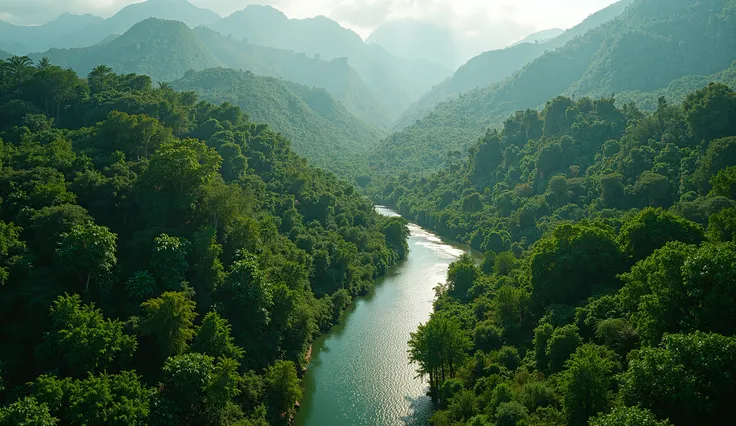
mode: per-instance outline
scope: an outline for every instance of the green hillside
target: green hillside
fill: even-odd
[[[736,10],[730,0],[710,0],[693,4],[689,1],[637,0],[620,17],[571,41],[561,48],[542,55],[506,81],[489,87],[464,93],[457,99],[438,105],[430,115],[411,126],[392,135],[379,145],[372,159],[372,166],[376,172],[383,174],[390,170],[426,171],[437,167],[447,158],[447,151],[464,151],[471,141],[483,135],[488,127],[501,125],[506,116],[517,110],[536,108],[558,95],[581,96],[602,96],[631,91],[662,93],[674,80],[693,75],[710,75],[727,69],[736,56],[736,36],[724,29],[736,26]],[[646,94],[636,97],[646,102]]]
[[[483,88],[502,81],[509,77],[546,52],[555,50],[573,39],[618,17],[633,0],[621,0],[591,15],[579,24],[557,36],[543,42],[535,43],[519,43],[506,48],[486,52],[471,59],[457,70],[454,75],[425,94],[405,111],[395,125],[395,130],[400,130],[413,124],[430,113],[439,103],[454,99],[461,93],[475,89]]]
[[[382,135],[378,130],[352,115],[324,90],[311,88],[269,77],[263,77],[247,72],[218,68],[195,73],[190,72],[183,78],[172,83],[173,88],[184,91],[193,91],[205,99],[219,104],[226,102],[238,106],[254,120],[266,123],[289,138],[295,151],[306,157],[315,164],[347,175],[354,174],[356,157],[374,146]]]
[[[43,53],[30,55],[35,61],[46,56],[54,63],[64,67],[69,67],[81,74],[86,75],[95,67],[103,63],[118,73],[136,73],[149,75],[154,81],[169,81],[180,78],[189,70],[197,71],[222,65],[194,35],[190,29],[182,22],[149,18],[135,25],[122,35],[102,45],[71,49],[53,49]]]
[[[725,85],[711,84],[687,95],[682,105],[661,100],[655,112],[644,112],[631,105],[617,107],[613,99],[555,97],[541,112],[529,110],[510,116],[501,131],[490,131],[472,147],[468,156],[429,176],[398,176],[376,191],[376,202],[392,203],[405,217],[453,239],[459,239],[484,252],[482,263],[465,254],[449,267],[446,282],[437,287],[433,316],[409,337],[409,357],[418,374],[428,377],[429,392],[437,408],[429,425],[679,426],[722,423],[736,414],[736,290],[736,120],[736,93]]]
[[[379,46],[366,44],[356,33],[342,27],[338,23],[323,16],[307,19],[290,19],[281,12],[269,6],[250,6],[225,18],[209,27],[222,34],[231,36],[237,39],[245,39],[255,44],[320,56],[324,60],[347,58],[349,65],[357,71],[361,78],[371,89],[379,102],[385,106],[390,119],[395,120],[410,104],[433,86],[450,75],[451,71],[439,65],[426,61],[397,58]]]
[[[226,37],[210,29],[200,27],[193,30],[195,34],[216,58],[227,67],[237,69],[251,71],[256,74],[277,77],[303,85],[325,89],[337,100],[341,102],[350,112],[369,123],[384,128],[390,124],[385,112],[385,107],[376,100],[372,92],[361,79],[359,75],[344,60],[336,59],[329,61],[317,59],[307,54],[261,46],[247,42]]]
[[[300,379],[313,340],[336,324],[355,296],[366,294],[380,275],[407,255],[407,224],[404,219],[381,217],[368,200],[332,174],[311,166],[291,149],[289,141],[265,124],[250,121],[239,108],[200,101],[195,95],[156,87],[148,76],[98,73],[89,79],[79,78],[73,71],[45,63],[41,69],[26,63],[0,68],[0,359],[0,425],[135,425],[288,426],[302,395]]]

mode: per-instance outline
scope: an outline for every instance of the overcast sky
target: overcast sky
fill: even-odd
[[[189,0],[194,4],[205,7],[225,16],[250,4],[271,4],[293,18],[301,18],[325,15],[356,31],[364,38],[375,28],[384,22],[394,19],[413,18],[441,24],[466,33],[508,33],[511,39],[518,38],[517,34],[525,35],[533,31],[556,27],[566,29],[578,23],[590,14],[617,0]],[[107,18],[126,5],[142,0],[0,0],[0,19],[19,24],[38,24],[46,22],[65,12],[76,13],[89,13]]]

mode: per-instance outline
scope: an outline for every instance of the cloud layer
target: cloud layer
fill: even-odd
[[[325,15],[356,31],[363,37],[367,37],[373,29],[388,21],[400,19],[415,19],[440,25],[467,36],[495,40],[499,46],[516,40],[533,31],[554,27],[563,28],[571,27],[595,11],[615,2],[615,0],[190,0],[193,4],[210,9],[225,16],[250,4],[269,4],[284,11],[289,17],[301,18]],[[45,23],[63,13],[89,13],[104,17],[110,16],[123,7],[143,0],[0,0],[0,19],[23,25]]]

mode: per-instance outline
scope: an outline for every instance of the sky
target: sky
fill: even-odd
[[[251,4],[268,4],[280,9],[291,18],[304,18],[324,15],[355,31],[364,38],[368,37],[373,29],[388,21],[399,19],[415,19],[443,25],[456,32],[471,36],[498,37],[501,44],[515,41],[535,31],[551,28],[566,29],[575,25],[592,13],[617,0],[190,0],[193,4],[210,9],[224,17]],[[89,13],[103,17],[109,17],[123,7],[142,0],[0,0],[0,19],[20,25],[40,24],[53,19],[63,13]]]

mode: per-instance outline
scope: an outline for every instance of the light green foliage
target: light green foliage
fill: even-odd
[[[447,276],[448,288],[448,293],[453,296],[461,300],[466,300],[468,291],[480,274],[472,258],[468,255],[465,255],[450,265]]]
[[[586,425],[588,418],[597,414],[607,409],[610,403],[611,395],[611,388],[616,365],[612,360],[614,356],[610,350],[592,345],[583,345],[574,353],[566,365],[566,369],[563,375],[563,383],[564,391],[563,406],[567,419],[568,426]]]
[[[90,284],[94,279],[98,285],[100,280],[104,279],[106,275],[110,273],[117,260],[115,253],[116,247],[117,235],[111,232],[108,228],[89,222],[83,225],[75,225],[70,232],[61,234],[61,239],[57,253],[60,262],[64,269],[74,272],[83,285],[84,291],[89,291]]]
[[[733,383],[736,379],[736,342],[734,338],[711,333],[696,332],[692,334],[674,334],[665,336],[660,346],[644,348],[632,354],[628,370],[621,376],[621,395],[625,403],[630,405],[641,404],[642,407],[650,409],[658,418],[667,418],[675,424],[717,423],[734,414],[734,407],[730,398],[734,393]]]
[[[197,327],[195,336],[189,351],[208,355],[214,358],[226,357],[236,360],[241,359],[244,355],[244,351],[235,345],[234,338],[230,336],[231,331],[231,327],[226,319],[222,318],[215,312],[210,312],[204,318],[201,326]]]
[[[23,242],[19,240],[21,229],[12,223],[7,223],[0,221],[0,286],[5,284],[9,281],[11,273],[16,267],[23,265],[23,261],[26,251],[26,246]]]
[[[428,376],[432,395],[436,398],[439,389],[446,378],[453,378],[458,368],[467,356],[472,344],[459,325],[457,321],[441,317],[434,317],[425,324],[420,325],[416,332],[411,333],[411,338],[409,342],[409,358],[410,362],[417,365],[417,371],[420,376]]]
[[[121,322],[117,320],[105,319],[101,311],[97,309],[92,305],[83,305],[78,295],[67,295],[58,297],[50,309],[52,329],[45,337],[45,344],[39,348],[41,356],[50,360],[60,357],[65,358],[67,371],[77,377],[81,377],[89,373],[98,373],[106,370],[116,361],[129,359],[136,350],[137,344],[135,337],[125,333]]]
[[[167,292],[157,298],[146,301],[141,306],[145,314],[141,323],[141,330],[144,335],[153,338],[161,355],[165,358],[183,353],[188,348],[188,343],[195,335],[193,322],[197,315],[195,311],[195,303],[183,293]]]
[[[98,376],[90,376],[82,380],[66,378],[62,379],[46,375],[42,375],[30,385],[34,397],[42,404],[48,405],[51,415],[58,418],[61,424],[101,424],[115,426],[142,426],[148,424],[148,417],[151,411],[151,389],[145,387],[135,373],[126,371],[119,374],[102,374]]]
[[[730,166],[719,171],[717,175],[711,178],[710,182],[712,189],[711,191],[717,195],[734,199],[736,199],[736,166]]]
[[[51,415],[47,406],[43,403],[39,404],[34,397],[26,397],[13,403],[6,407],[0,408],[0,425],[5,426],[54,426],[58,424],[59,420]]]
[[[301,399],[302,395],[302,390],[299,383],[295,367],[293,363],[289,361],[276,361],[273,365],[269,367],[264,376],[264,384],[265,392],[269,402],[269,417],[274,424],[281,424],[287,422],[289,418],[294,412],[295,402]]]
[[[672,424],[667,421],[658,421],[656,417],[648,410],[637,407],[619,407],[613,409],[609,414],[602,414],[590,420],[590,426],[668,426]]]
[[[527,419],[528,415],[527,409],[521,404],[515,401],[511,402],[507,402],[500,404],[496,410],[496,425],[501,426],[515,426],[519,423]]]
[[[182,291],[186,271],[188,266],[186,258],[189,248],[189,242],[166,234],[162,234],[154,239],[153,255],[150,264],[153,274],[158,278],[164,289],[174,291]]]

